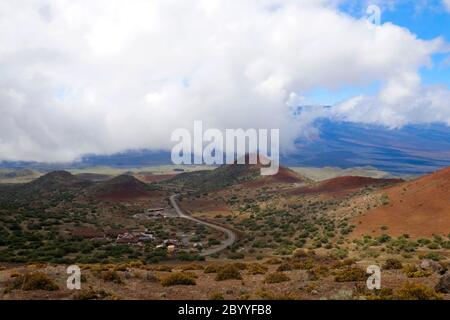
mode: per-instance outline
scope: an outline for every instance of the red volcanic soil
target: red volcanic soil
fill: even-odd
[[[100,238],[104,237],[105,233],[102,231],[97,229],[91,228],[77,228],[72,231],[72,235],[78,237],[88,239],[96,238]]]
[[[272,184],[289,184],[305,182],[303,178],[293,171],[287,168],[280,166],[278,173],[274,175],[268,176],[261,176],[260,178],[250,181],[241,184],[246,187],[255,188],[261,187]]]
[[[132,176],[123,175],[101,183],[95,187],[95,195],[98,199],[105,200],[119,201],[135,199],[144,199],[157,197],[162,196],[161,192],[149,190],[148,186],[144,183]]]
[[[360,236],[365,234],[374,235],[386,233],[392,236],[399,236],[403,234],[409,234],[412,238],[423,237],[429,237],[435,234],[448,235],[450,232],[450,167],[415,180],[406,182],[384,190],[379,194],[385,193],[389,199],[389,204],[368,211],[361,216],[354,219],[353,222],[356,226],[352,236]],[[388,230],[383,231],[379,229],[383,226],[387,226]]]
[[[298,188],[288,192],[293,195],[312,194],[347,194],[345,193],[356,191],[365,187],[372,186],[378,186],[382,185],[399,183],[404,181],[400,179],[379,179],[367,177],[353,176],[345,176],[343,177],[338,177],[322,181],[315,186]]]
[[[159,182],[173,178],[176,174],[161,174],[157,175],[151,174],[136,174],[135,177],[141,181],[148,183]]]

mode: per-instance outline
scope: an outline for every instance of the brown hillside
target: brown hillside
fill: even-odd
[[[176,176],[176,174],[159,174],[143,173],[139,173],[134,175],[137,179],[143,182],[148,183],[160,182],[163,181],[168,180]]]
[[[305,181],[305,179],[295,172],[285,167],[280,166],[277,174],[270,176],[261,176],[251,181],[245,182],[242,184],[246,187],[260,187],[272,184],[287,184],[300,183]]]
[[[353,176],[345,176],[330,179],[323,181],[313,186],[307,187],[302,187],[293,190],[289,193],[294,195],[311,194],[347,194],[345,193],[356,191],[365,187],[372,186],[378,186],[402,182],[404,180],[396,179],[379,179],[367,177]]]
[[[122,175],[101,183],[100,183],[93,188],[93,193],[97,199],[119,201],[123,200],[143,198],[148,198],[156,195],[157,192],[153,191],[150,191],[149,187],[144,183],[132,176],[126,175]]]
[[[450,167],[412,181],[405,182],[396,186],[387,189],[382,192],[388,196],[389,202],[387,205],[370,210],[361,216],[354,219],[353,223],[357,226],[353,235],[358,236],[365,234],[374,235],[385,233],[394,236],[399,236],[403,234],[409,234],[412,238],[423,237],[429,237],[435,234],[446,235],[450,233]],[[379,229],[383,226],[387,226],[388,230],[383,231]]]

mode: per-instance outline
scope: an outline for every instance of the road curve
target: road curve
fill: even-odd
[[[222,241],[221,245],[213,247],[214,248],[207,249],[200,253],[201,256],[206,256],[214,254],[224,250],[230,246],[236,241],[237,237],[235,233],[231,230],[224,227],[203,221],[186,214],[180,207],[177,201],[178,195],[171,195],[170,198],[170,202],[172,206],[176,211],[180,218],[186,219],[222,232],[227,235],[227,240]]]

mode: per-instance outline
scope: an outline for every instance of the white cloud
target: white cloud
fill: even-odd
[[[117,0],[79,1],[17,0],[0,3],[0,160],[70,161],[88,153],[107,154],[132,149],[169,149],[171,130],[181,127],[191,128],[194,120],[203,120],[208,126],[222,128],[281,128],[283,146],[287,149],[309,124],[304,118],[292,116],[291,103],[306,92],[317,87],[336,89],[344,86],[367,85],[379,80],[386,85],[376,97],[363,97],[349,102],[352,113],[338,112],[337,116],[357,120],[357,113],[375,113],[369,119],[389,125],[405,123],[417,118],[419,109],[426,115],[425,119],[436,120],[427,110],[439,111],[445,119],[450,113],[445,102],[449,92],[441,88],[423,88],[418,77],[418,68],[430,64],[430,56],[443,46],[441,40],[425,41],[418,39],[407,30],[391,24],[369,29],[363,19],[356,19],[336,11],[337,0],[258,0],[238,1],[216,0],[188,1],[184,0],[122,1]],[[384,107],[382,115],[374,115],[380,104]],[[402,105],[414,101],[417,95],[421,98],[412,105]]]
[[[390,88],[388,85],[380,94],[374,97],[360,96],[351,99],[340,104],[333,109],[327,116],[353,122],[376,124],[387,126],[391,128],[398,128],[411,123],[423,123],[442,122],[450,125],[450,92],[447,88],[438,86],[428,87],[404,87],[400,88],[401,96],[396,95],[397,88]],[[394,94],[391,96],[390,90],[394,90]]]
[[[450,12],[450,0],[442,0],[444,6],[447,10],[448,11]]]

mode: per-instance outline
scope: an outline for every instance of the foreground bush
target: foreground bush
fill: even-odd
[[[217,272],[221,267],[217,265],[209,265],[205,267],[204,272],[205,273],[217,273]]]
[[[335,279],[336,282],[348,282],[365,281],[367,278],[366,271],[360,268],[356,267],[352,267],[345,269],[341,270],[336,274]]]
[[[255,263],[251,263],[253,264],[248,265],[248,273],[251,275],[265,274],[268,270],[269,269],[265,266],[261,264]]]
[[[285,263],[280,264],[277,269],[277,271],[281,272],[286,271],[290,271],[294,269],[294,265],[288,262],[283,262]]]
[[[271,265],[280,264],[283,262],[280,259],[276,258],[272,258],[268,259],[265,263]]]
[[[111,282],[119,284],[123,283],[122,282],[122,280],[120,276],[116,271],[110,270],[108,271],[102,272],[101,277],[102,280],[107,282]]]
[[[294,270],[309,270],[313,268],[316,264],[316,262],[312,259],[310,258],[308,258],[301,261],[295,262],[292,265]]]
[[[204,266],[200,264],[196,263],[192,263],[187,265],[182,266],[182,270],[184,271],[195,270],[203,270],[204,268]]]
[[[393,270],[402,269],[403,267],[402,263],[397,259],[387,259],[384,265],[383,264],[383,269],[386,270]]]
[[[282,294],[277,294],[271,291],[268,291],[263,289],[263,290],[256,292],[255,294],[259,299],[268,300],[299,300],[302,298],[297,295],[292,293]]]
[[[46,275],[42,273],[27,273],[29,274],[20,275],[15,277],[8,283],[6,287],[5,292],[10,292],[8,291],[19,289],[26,291],[40,290],[51,291],[59,290],[58,285]]]
[[[216,293],[212,294],[209,298],[211,300],[225,300],[225,299],[222,293]]]
[[[170,272],[172,271],[172,267],[167,265],[158,265],[154,267],[153,268],[154,271],[166,272]]]
[[[300,259],[308,257],[312,257],[316,254],[314,250],[308,250],[300,248],[293,250],[293,258],[296,259]]]
[[[290,278],[288,276],[281,272],[276,272],[274,273],[268,274],[264,280],[264,283],[270,284],[277,283],[285,282],[290,280]]]
[[[398,291],[394,296],[394,299],[399,300],[441,300],[442,296],[437,293],[432,289],[420,284],[406,283],[403,288]]]
[[[83,290],[79,292],[78,292],[73,296],[73,300],[117,300],[117,297],[112,294],[109,293],[104,290],[98,290],[98,291],[91,289],[87,290]]]
[[[183,285],[196,285],[196,282],[194,278],[191,274],[183,273],[185,272],[177,272],[179,273],[174,273],[167,276],[161,279],[161,284],[166,287],[168,286]]]
[[[240,280],[242,279],[239,268],[235,265],[226,265],[218,270],[216,276],[216,281],[221,281],[233,279]]]
[[[310,281],[314,281],[320,279],[320,278],[328,276],[330,272],[329,271],[328,267],[324,265],[319,265],[307,271],[308,277],[308,278]]]
[[[149,272],[146,275],[146,280],[150,282],[157,283],[155,282],[159,282],[159,278],[153,273]]]
[[[431,275],[432,273],[431,271],[427,270],[422,270],[417,267],[418,266],[412,265],[407,265],[403,270],[404,273],[407,277],[412,278],[416,278],[427,277]]]

